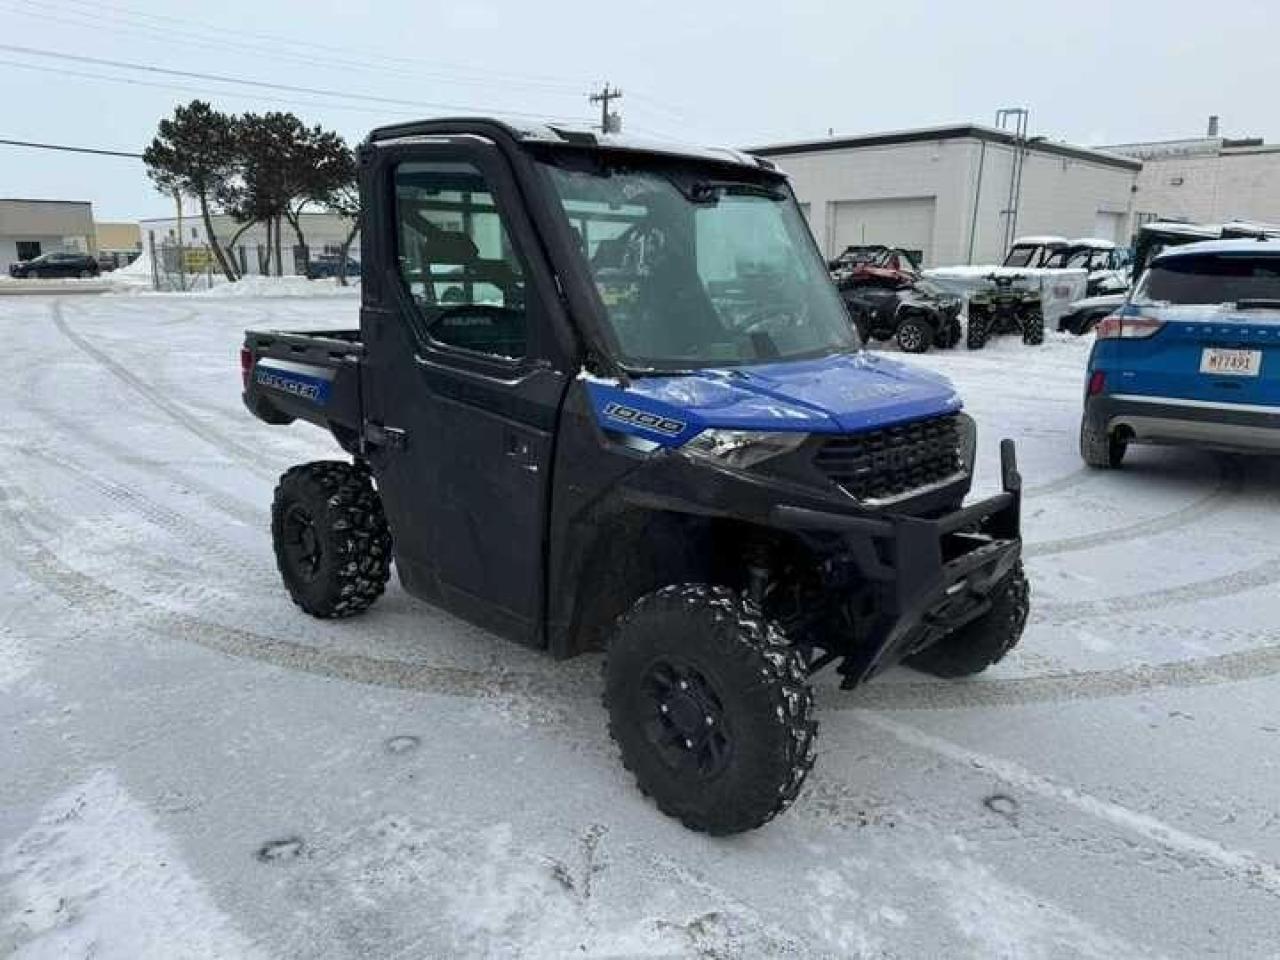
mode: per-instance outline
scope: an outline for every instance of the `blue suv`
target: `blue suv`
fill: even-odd
[[[1080,441],[1082,459],[1093,468],[1119,467],[1130,443],[1187,444],[1239,452],[1280,453],[1280,240],[1223,240],[1184,245],[1156,256],[1123,307],[1097,325],[1095,343],[1089,360]]]

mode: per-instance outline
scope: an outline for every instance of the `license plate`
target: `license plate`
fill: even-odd
[[[1254,377],[1260,374],[1262,355],[1262,350],[1205,348],[1201,355],[1200,372],[1209,374]]]

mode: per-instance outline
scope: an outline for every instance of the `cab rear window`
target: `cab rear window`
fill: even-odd
[[[1176,304],[1211,304],[1234,303],[1244,300],[1280,300],[1280,256],[1205,254],[1172,257],[1154,264],[1145,274],[1141,288],[1134,296],[1135,301]]]

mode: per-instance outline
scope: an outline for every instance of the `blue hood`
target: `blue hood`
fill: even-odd
[[[962,402],[949,381],[939,374],[865,352],[807,360],[705,370],[689,374],[637,378],[625,389],[615,382],[586,377],[588,390],[602,428],[635,435],[669,446],[678,446],[707,428],[779,432],[786,431],[849,434],[958,411]]]

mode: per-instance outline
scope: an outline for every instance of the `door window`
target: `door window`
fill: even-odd
[[[394,171],[399,274],[413,302],[422,333],[436,343],[504,359],[519,359],[528,352],[524,266],[511,244],[506,225],[481,171],[465,161],[403,162]]]

